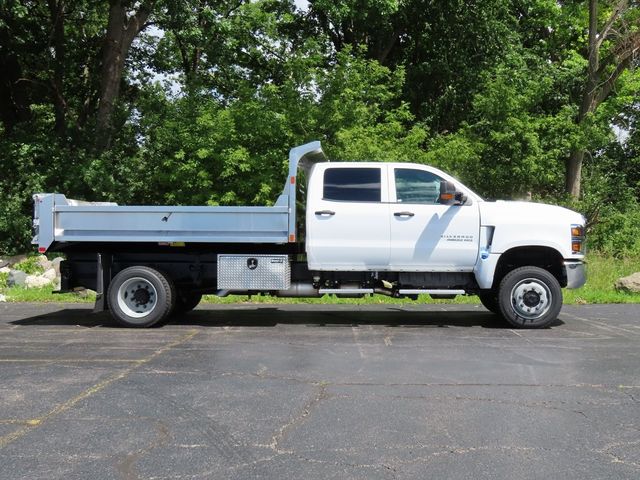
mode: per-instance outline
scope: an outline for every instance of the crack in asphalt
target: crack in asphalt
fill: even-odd
[[[0,437],[0,450],[27,434],[44,423],[71,409],[79,403],[89,398],[98,392],[103,390],[113,383],[125,378],[133,372],[156,358],[166,352],[192,339],[198,333],[195,329],[191,331],[175,340],[165,344],[156,349],[151,355],[139,360],[124,370],[118,371],[105,379],[90,387],[74,397],[56,406],[48,412],[40,417],[31,420],[27,425],[6,435]]]
[[[172,412],[172,416],[168,418],[191,422],[190,425],[194,432],[198,433],[205,442],[205,445],[215,449],[223,458],[231,463],[241,463],[253,460],[253,453],[244,451],[239,448],[243,445],[232,435],[228,428],[211,418],[205,415],[199,410],[162,393],[150,389],[136,381],[134,387],[137,392],[141,393],[147,397],[158,406],[162,405]]]
[[[291,453],[291,451],[280,448],[280,444],[286,437],[289,431],[293,429],[305,421],[320,402],[328,397],[325,383],[318,383],[315,395],[304,405],[299,413],[278,429],[278,431],[273,435],[269,444],[259,446],[265,446],[278,453]]]
[[[139,459],[148,454],[153,450],[168,444],[170,437],[169,429],[162,421],[156,421],[156,427],[159,433],[146,448],[140,449],[128,454],[126,454],[122,460],[116,463],[116,469],[124,480],[138,480],[140,477],[137,472],[135,464]]]
[[[617,454],[612,450],[627,447],[636,446],[640,445],[640,440],[632,440],[634,441],[617,442],[609,444],[596,452],[606,455],[611,458],[612,463],[622,464],[636,469],[640,469],[640,461],[634,461],[628,460]],[[636,455],[638,455],[638,451],[636,448]]]
[[[627,385],[621,386],[616,384],[564,383],[480,383],[461,382],[459,383],[453,382],[363,382],[353,381],[349,382],[320,380],[313,378],[307,378],[267,373],[263,370],[258,372],[248,372],[228,371],[215,374],[208,372],[202,371],[202,373],[207,373],[211,378],[232,376],[239,377],[258,378],[268,380],[279,380],[290,381],[303,384],[315,385],[321,382],[329,386],[352,386],[356,387],[360,386],[387,387],[492,387],[505,388],[588,388],[602,390],[617,391],[621,388],[640,388],[640,385]]]

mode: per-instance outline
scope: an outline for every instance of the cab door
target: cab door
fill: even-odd
[[[384,270],[388,268],[390,249],[390,236],[387,169],[385,164],[333,164],[316,165],[310,176],[306,215],[306,245],[308,265],[311,270],[342,270],[365,271]]]
[[[422,169],[418,166],[406,167],[390,167],[390,268],[395,271],[472,271],[477,259],[479,244],[479,209],[476,202],[465,205],[444,205],[439,202],[440,185],[441,177],[426,168]]]

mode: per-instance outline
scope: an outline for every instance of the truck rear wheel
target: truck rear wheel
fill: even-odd
[[[112,280],[109,287],[107,296],[109,308],[113,316],[120,325],[139,328],[148,327],[163,321],[172,311],[175,301],[175,293],[171,280],[162,273],[152,268],[141,266],[133,266],[120,271]]]
[[[525,266],[516,269],[507,274],[501,282],[498,294],[498,301],[501,315],[512,325],[519,328],[544,328],[557,319],[562,306],[562,291],[558,281],[551,273],[539,267]]]

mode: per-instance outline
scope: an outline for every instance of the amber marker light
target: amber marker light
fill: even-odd
[[[584,251],[585,230],[583,225],[573,224],[571,226],[571,230],[572,244],[571,242],[572,249],[572,253],[577,254],[583,253]]]
[[[584,235],[584,228],[581,226],[577,225],[573,225],[571,228],[571,233],[572,237],[583,237]]]

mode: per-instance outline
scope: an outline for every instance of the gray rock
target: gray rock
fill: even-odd
[[[17,264],[27,259],[27,255],[23,254],[19,255],[8,257],[4,260],[9,263],[7,263],[8,266],[12,266]]]
[[[81,298],[85,298],[89,296],[89,291],[83,287],[75,287],[73,291],[74,294]]]
[[[55,271],[57,276],[60,276],[60,263],[65,260],[61,257],[56,257],[51,261],[52,265],[52,267]]]
[[[24,286],[27,276],[25,272],[18,270],[11,270],[8,277],[7,282],[8,287],[20,286]]]
[[[46,256],[40,254],[37,258],[37,262],[40,267],[41,267],[43,271],[46,271],[52,268],[52,262],[48,260]]]
[[[636,272],[626,277],[622,277],[616,281],[615,286],[616,290],[629,293],[640,293],[640,272]]]
[[[54,268],[50,268],[41,275],[43,277],[51,281],[55,280],[57,276],[56,272]]]
[[[43,276],[35,275],[28,275],[25,280],[25,284],[26,288],[37,288],[46,286],[51,284],[51,279],[47,278]]]
[[[9,261],[5,259],[0,259],[0,268],[4,268],[8,267],[9,263]]]

